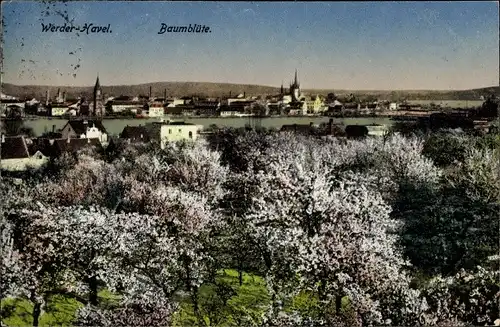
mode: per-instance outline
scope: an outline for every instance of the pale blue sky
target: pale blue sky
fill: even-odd
[[[258,84],[279,86],[283,80],[286,86],[297,67],[302,88],[363,89],[465,89],[499,85],[499,27],[498,6],[497,2],[331,2],[266,3],[244,2],[233,3],[221,2],[56,2],[50,3],[13,1],[1,3],[5,20],[3,82],[19,84],[92,86],[98,72],[102,85],[134,84],[162,81],[195,81]],[[112,34],[78,35],[74,33],[42,33],[41,23],[63,25],[64,19],[55,12],[65,13],[76,24],[111,25]],[[210,26],[212,33],[199,35],[166,33],[158,36],[161,23],[169,25],[190,24],[204,24]]]

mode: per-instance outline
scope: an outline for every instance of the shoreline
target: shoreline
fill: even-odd
[[[202,119],[247,119],[245,120],[260,119],[264,120],[267,119],[300,119],[309,118],[313,119],[324,118],[340,119],[351,118],[383,118],[406,117],[424,117],[429,116],[434,113],[438,113],[442,111],[430,111],[420,111],[416,112],[402,111],[386,112],[378,114],[337,115],[283,115],[261,116],[220,116],[216,115],[204,116],[178,115],[169,115],[150,117],[105,116],[99,118],[103,120],[143,120],[166,119],[179,120]],[[69,117],[53,116],[27,116],[20,119],[24,121],[45,120],[71,120],[94,119],[97,117],[93,116],[73,116]],[[1,117],[1,121],[12,120],[19,120],[16,118],[11,118]]]

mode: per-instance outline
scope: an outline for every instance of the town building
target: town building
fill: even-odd
[[[340,101],[336,100],[333,101],[333,102],[328,105],[328,109],[327,112],[332,113],[342,112],[343,106],[343,105]]]
[[[220,108],[222,103],[218,100],[197,100],[199,101],[194,101],[193,104],[195,108],[195,114],[199,116],[215,116]]]
[[[127,125],[123,130],[120,135],[120,138],[126,140],[130,143],[146,143],[150,141],[150,132],[146,127],[139,125],[141,126],[129,126]]]
[[[417,104],[403,103],[399,105],[398,110],[405,111],[418,111],[422,110],[422,106],[419,104]]]
[[[50,109],[50,115],[54,117],[61,116],[65,115],[67,112],[69,108],[68,106],[63,103],[54,103],[49,105]]]
[[[195,116],[196,114],[196,109],[195,105],[186,103],[187,104],[178,105],[172,108],[173,107],[167,107],[167,111],[166,109],[167,114],[176,114],[184,116]]]
[[[31,141],[23,136],[16,136],[8,137],[2,134],[1,139],[0,158],[0,169],[8,171],[23,171],[31,168],[38,169],[48,162],[49,158],[47,157],[41,152],[35,149],[31,153],[28,144]]]
[[[178,99],[176,98],[172,99],[166,99],[167,107],[175,107],[180,105],[184,105],[186,102],[186,100],[184,99]]]
[[[382,137],[386,135],[389,131],[387,126],[386,125],[376,124],[368,124],[370,125],[365,125],[368,131],[368,136],[377,137]]]
[[[80,119],[76,120],[69,120],[66,124],[61,130],[61,132],[63,139],[80,138],[94,138],[98,139],[100,143],[106,144],[108,141],[108,134],[105,128],[100,120],[83,120]]]
[[[69,153],[73,154],[86,148],[94,148],[98,150],[102,150],[102,145],[97,138],[69,138],[65,139],[59,139],[53,140],[52,145],[52,152],[54,156],[59,156],[65,153]]]
[[[310,124],[299,124],[283,125],[281,129],[279,130],[282,132],[290,132],[307,135],[312,135],[317,134],[318,130],[318,129],[317,125],[316,127],[312,121]]]
[[[148,116],[151,117],[163,117],[164,115],[164,107],[163,103],[158,101],[153,101],[148,107]]]
[[[196,141],[199,133],[203,128],[201,125],[197,125],[180,121],[168,121],[164,122],[161,122],[159,131],[160,137],[160,144],[162,149],[164,149],[167,142],[173,142],[185,140]]]
[[[115,113],[125,112],[129,111],[135,113],[139,112],[143,109],[144,105],[144,103],[136,101],[126,100],[116,100],[116,99],[108,102],[106,105],[111,107],[112,112]]]
[[[315,96],[311,97],[311,100],[306,101],[307,107],[307,111],[308,113],[317,114],[321,112],[326,111],[327,107],[325,106],[324,102],[318,94],[317,96]]]
[[[66,101],[66,93],[61,91],[62,90],[58,89],[56,100],[56,103],[65,103]]]
[[[2,94],[1,98],[0,99],[0,114],[2,117],[23,116],[24,116],[25,102],[21,101],[17,98],[15,97]]]

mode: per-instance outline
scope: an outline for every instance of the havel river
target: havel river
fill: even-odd
[[[183,121],[195,124],[202,125],[205,129],[212,125],[216,125],[220,127],[231,127],[236,128],[259,125],[265,128],[273,128],[280,129],[283,125],[300,124],[307,124],[311,123],[318,125],[329,121],[330,117],[272,117],[262,118],[259,123],[254,119],[252,120],[248,117],[210,118],[203,118],[183,117],[181,118],[170,118],[174,121]],[[151,122],[160,121],[160,118],[156,118],[140,119],[104,119],[103,124],[109,135],[119,135],[126,126],[135,126],[144,125]],[[52,130],[54,125],[55,130],[61,129],[69,120],[54,118],[38,118],[33,120],[25,120],[24,125],[32,128],[36,136],[41,136],[44,132]],[[380,124],[389,126],[394,123],[388,118],[378,118],[380,117],[368,118],[333,118],[334,124],[355,125]],[[162,119],[166,120],[169,118],[165,117]]]

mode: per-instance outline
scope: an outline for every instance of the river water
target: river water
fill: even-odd
[[[230,127],[239,128],[251,124],[255,125],[249,117],[211,118],[198,118],[184,117],[181,119],[171,119],[177,121],[184,121],[190,123],[201,125],[206,128],[214,124],[220,127]],[[267,128],[275,128],[280,129],[283,125],[296,124],[307,124],[311,123],[318,125],[329,121],[330,117],[269,117],[267,118],[261,118],[259,126]],[[148,119],[104,119],[103,124],[109,134],[114,135],[119,135],[126,125],[137,126],[152,122],[159,121],[159,118],[150,118]],[[41,118],[33,120],[25,120],[24,125],[32,128],[37,137],[47,131],[51,131],[54,125],[56,130],[61,128],[69,121],[65,119],[47,118]],[[393,122],[388,118],[333,118],[334,123],[348,125],[353,125],[380,124],[390,126]]]

